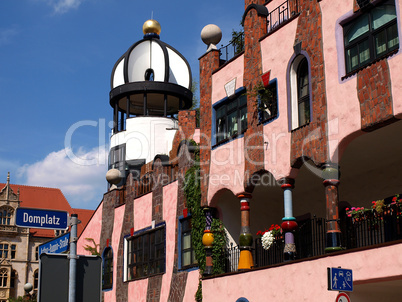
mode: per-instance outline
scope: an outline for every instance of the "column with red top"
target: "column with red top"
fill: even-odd
[[[240,255],[239,259],[238,270],[252,269],[253,265],[252,248],[253,241],[253,237],[250,230],[250,210],[249,203],[251,198],[251,194],[245,192],[237,194],[237,196],[240,200],[241,220],[241,226],[239,242]]]
[[[333,163],[328,163],[324,165],[322,175],[323,183],[325,187],[326,205],[326,225],[327,229],[326,234],[326,246],[325,251],[326,253],[331,252],[342,250],[341,239],[341,233],[339,223],[338,202],[339,198],[338,193],[338,188],[340,175],[339,166]]]
[[[284,253],[284,261],[294,260],[296,257],[296,249],[294,237],[294,232],[297,228],[297,223],[295,217],[293,217],[293,211],[292,190],[294,187],[294,179],[284,179],[284,180],[281,186],[284,192],[284,217],[282,218],[282,222],[281,226],[284,233],[285,240]]]

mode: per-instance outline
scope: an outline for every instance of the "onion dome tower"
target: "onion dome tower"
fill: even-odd
[[[193,95],[190,89],[192,84],[191,70],[187,61],[179,52],[169,45],[161,41],[159,35],[161,31],[160,24],[154,20],[149,20],[144,23],[143,28],[144,35],[143,39],[135,43],[120,57],[114,66],[111,76],[110,104],[113,109],[113,129],[111,138],[109,158],[109,169],[118,169],[121,173],[122,180],[118,185],[122,185],[130,172],[137,176],[142,165],[151,161],[158,155],[168,155],[172,147],[174,136],[177,130],[177,115],[179,110],[189,109],[192,105],[192,99]]]

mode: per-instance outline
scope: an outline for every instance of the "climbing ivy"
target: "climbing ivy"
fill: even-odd
[[[201,204],[200,164],[199,166],[200,158],[199,147],[192,139],[189,143],[189,149],[193,150],[194,163],[187,171],[185,175],[185,182],[184,191],[187,202],[187,208],[188,208],[192,218],[192,228],[191,233],[193,246],[200,271],[200,279],[198,289],[195,296],[196,301],[198,302],[202,301],[202,286],[201,277],[205,271],[206,259],[206,254],[205,249],[202,243],[202,239],[206,224],[205,216]],[[212,246],[213,274],[220,274],[224,272],[224,248],[226,245],[226,235],[224,227],[221,221],[218,219],[213,218],[211,228],[211,230],[214,236],[214,241]]]

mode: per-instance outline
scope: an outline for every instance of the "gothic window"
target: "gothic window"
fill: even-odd
[[[11,220],[14,212],[14,209],[6,206],[7,207],[4,207],[0,208],[0,224],[3,225],[9,225],[11,224]]]
[[[37,292],[38,288],[38,283],[39,285],[38,279],[39,281],[39,275],[38,270],[35,270],[35,271],[33,275],[34,282],[33,284],[33,288],[34,292]]]
[[[8,275],[8,270],[6,269],[0,269],[0,287],[7,287]]]
[[[9,244],[5,243],[0,243],[0,258],[8,258],[9,254]]]

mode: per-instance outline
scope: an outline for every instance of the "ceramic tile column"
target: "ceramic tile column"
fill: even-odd
[[[295,260],[296,256],[296,249],[294,237],[294,232],[297,228],[297,225],[295,217],[293,217],[293,209],[292,190],[294,187],[294,179],[284,179],[284,180],[281,186],[284,192],[284,217],[282,218],[282,222],[281,226],[284,233],[285,238],[284,255],[284,260],[287,261],[291,260]]]
[[[253,241],[253,237],[250,230],[250,210],[249,203],[251,198],[251,194],[245,192],[236,194],[240,201],[241,219],[241,226],[239,242],[240,254],[238,268],[238,270],[242,270],[251,269],[253,266],[252,247]]]
[[[335,251],[342,250],[341,243],[341,233],[339,223],[338,202],[339,198],[338,193],[339,180],[340,176],[339,168],[338,164],[328,163],[324,165],[322,173],[323,183],[325,187],[326,205],[326,225],[327,229],[326,234],[326,245],[325,252],[327,253]]]

